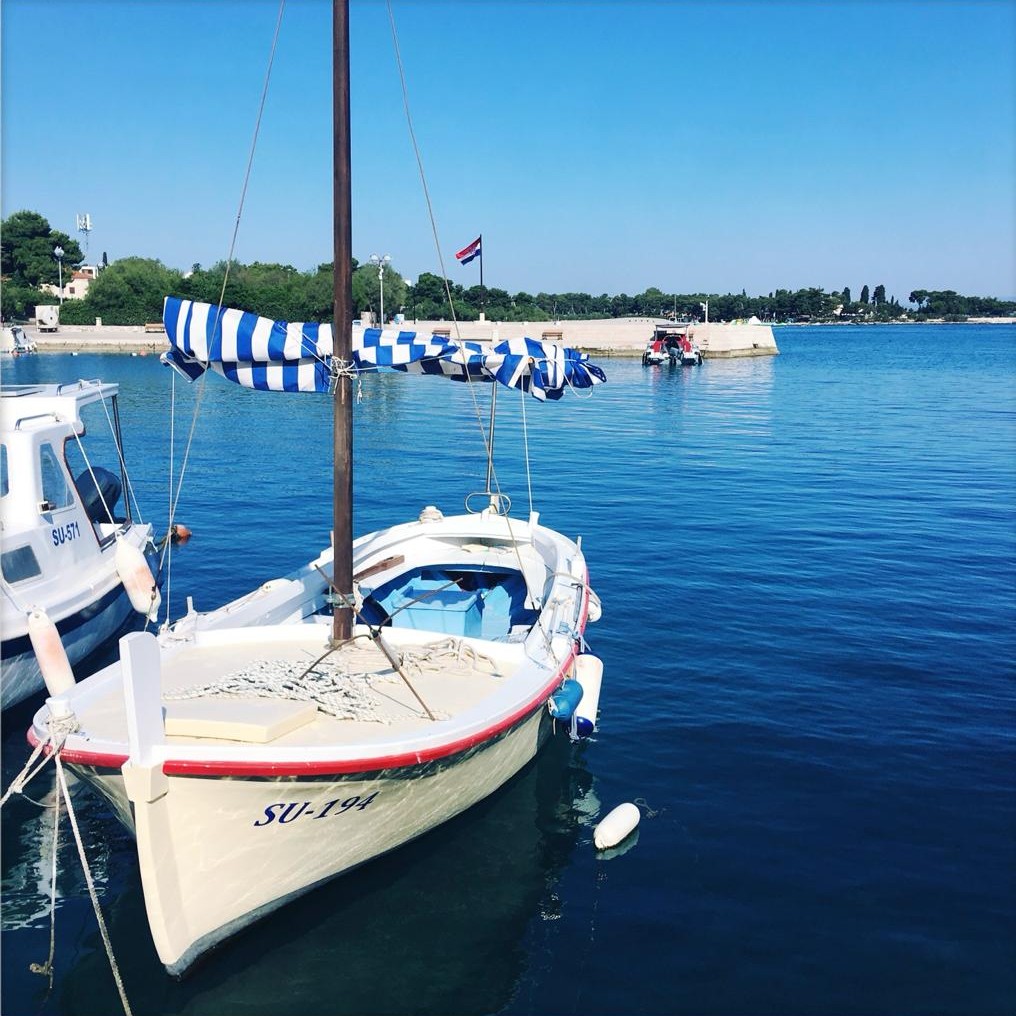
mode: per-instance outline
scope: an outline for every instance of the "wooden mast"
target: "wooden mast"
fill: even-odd
[[[349,21],[348,0],[333,0],[333,228],[334,232],[333,299],[333,354],[345,368],[352,364],[351,200],[349,42]],[[353,587],[352,554],[352,381],[347,368],[339,373],[333,400],[333,588],[341,596],[351,595]],[[344,641],[351,636],[353,617],[352,607],[335,604],[332,637],[334,642]]]

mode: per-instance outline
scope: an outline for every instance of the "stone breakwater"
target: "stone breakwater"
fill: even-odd
[[[408,321],[397,327],[407,330],[444,333],[470,340],[495,341],[525,336],[559,343],[600,355],[641,356],[657,322],[651,318],[623,318],[580,321],[541,322],[497,322],[483,321],[461,322],[457,327],[449,321]],[[146,331],[145,326],[61,326],[56,333],[40,333],[36,327],[28,325],[25,333],[37,342],[40,351],[88,351],[144,354],[161,352],[168,346],[164,332]],[[779,354],[771,326],[761,325],[708,323],[691,326],[691,334],[707,359]]]

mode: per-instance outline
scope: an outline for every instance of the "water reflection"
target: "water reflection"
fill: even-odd
[[[142,893],[131,846],[117,840],[108,848],[107,867],[121,872],[122,884],[108,886],[103,894],[110,931],[133,1010],[147,1013],[221,1014],[231,1012],[278,1015],[321,1012],[326,998],[329,1013],[480,1013],[496,1011],[507,1004],[526,964],[525,932],[532,920],[555,920],[561,912],[555,888],[584,826],[594,822],[600,810],[581,748],[556,736],[531,765],[499,793],[419,841],[332,882],[284,908],[213,952],[180,983],[168,977],[157,960],[147,927]],[[75,922],[76,937],[58,953],[59,1000],[38,1011],[100,1016],[117,1011],[119,1004],[93,920]],[[9,855],[38,854],[37,834],[26,822]],[[47,947],[45,926],[35,924],[33,959],[44,959]]]

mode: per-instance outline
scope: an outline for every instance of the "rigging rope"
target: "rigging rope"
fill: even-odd
[[[280,0],[278,13],[250,148],[222,283],[214,327],[218,328],[235,251],[249,181],[251,174],[279,36],[286,0]],[[209,371],[206,370],[201,376],[194,407],[175,497],[171,499],[167,531],[171,533],[193,442]],[[171,539],[167,544],[166,554],[170,554]],[[167,620],[169,615],[169,607],[167,601]]]
[[[131,501],[137,510],[139,523],[144,524],[140,506],[135,494],[122,449],[119,435],[109,412],[105,396],[100,394],[100,400],[104,410],[117,452],[119,463],[125,482],[129,499],[127,505],[128,512]]]
[[[387,0],[387,9],[391,30],[396,61],[400,79],[405,114],[411,142],[418,167],[440,267],[457,340],[461,340],[459,329],[438,234],[436,222],[420,151],[416,137],[409,104],[408,91],[391,0]]]
[[[458,322],[452,298],[434,214],[421,155],[417,142],[409,104],[408,91],[391,0],[387,0],[386,4],[402,91],[404,109],[411,141],[418,167],[438,257],[457,340],[461,341]],[[493,464],[492,450],[493,432],[488,436],[484,428],[482,415],[475,391],[475,384],[467,369],[466,379],[483,442],[486,455],[491,464],[491,474],[500,504],[504,503],[500,482]],[[530,597],[542,596],[542,590],[536,591],[530,589],[510,517],[506,513],[504,517],[511,537],[521,573]],[[553,650],[551,637],[543,627],[542,616],[537,618],[536,624],[543,636],[552,656],[557,663],[561,662]],[[526,446],[527,478],[529,474],[528,432],[525,435]],[[532,513],[531,481],[529,485],[530,509]],[[525,391],[520,389],[522,399],[526,397]]]
[[[176,371],[172,371],[171,386],[168,485],[168,517],[170,521],[168,525],[160,563],[160,573],[165,565],[166,578],[166,606],[165,625],[168,629],[170,619],[172,556],[171,550],[172,536],[173,496],[173,471],[175,459],[175,419],[176,385],[177,378]]]
[[[434,212],[421,153],[417,142],[409,103],[408,90],[391,0],[387,0],[387,8],[393,41],[394,51],[399,75],[408,131],[416,160],[435,245],[436,252],[448,301],[452,324],[454,328],[457,341],[462,341],[441,246]],[[478,424],[483,441],[486,456],[490,459],[492,435],[488,438],[483,426],[482,415],[475,393],[473,380],[467,368],[465,374],[468,388],[471,395]]]

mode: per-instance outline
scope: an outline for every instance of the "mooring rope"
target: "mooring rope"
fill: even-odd
[[[76,844],[87,887],[124,1012],[128,1016],[132,1013],[103,915],[74,810],[70,792],[60,755],[67,736],[79,728],[76,717],[72,713],[65,717],[50,717],[47,736],[37,744],[28,761],[0,799],[0,808],[15,793],[23,793],[24,786],[40,772],[49,761],[53,761],[56,771],[56,800],[54,812],[53,861],[52,865],[50,950],[46,963],[29,965],[32,971],[48,977],[51,992],[54,974],[58,835],[60,814],[60,799],[62,795]],[[39,766],[32,768],[48,746],[51,750]]]
[[[132,1016],[132,1012],[125,990],[122,977],[114,955],[107,927],[104,919],[71,800],[70,794],[60,757],[60,753],[56,750],[54,757],[58,781],[67,809],[68,817],[73,833],[91,901],[99,926],[101,935],[124,1012],[128,1016]]]
[[[52,847],[50,912],[50,940],[48,957],[44,964],[30,964],[30,971],[48,977],[47,999],[52,990],[54,979],[56,904],[58,860],[60,808],[61,795],[58,791],[55,796]]]

